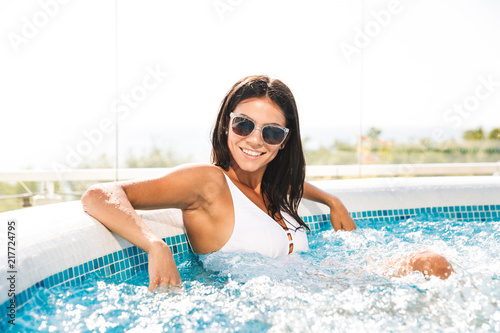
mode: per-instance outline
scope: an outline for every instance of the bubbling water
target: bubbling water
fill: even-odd
[[[357,221],[359,228],[356,232],[336,232],[328,230],[309,236],[310,252],[273,259],[247,253],[216,253],[204,256],[193,256],[179,265],[183,286],[153,293],[147,291],[148,279],[147,272],[142,272],[126,282],[109,279],[102,280],[92,279],[77,287],[59,287],[48,290],[42,289],[20,310],[17,327],[35,331],[162,332],[166,330],[187,332],[204,330],[212,332],[233,331],[297,331],[301,332],[336,331],[446,331],[500,331],[500,246],[500,222],[462,222],[427,216],[422,216],[404,221],[388,222]],[[400,278],[388,277],[387,268],[382,265],[383,260],[419,250],[431,250],[445,256],[454,266],[455,272],[447,281],[435,277],[425,278],[419,271]]]

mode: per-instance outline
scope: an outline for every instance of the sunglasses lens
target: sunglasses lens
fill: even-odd
[[[282,128],[278,127],[271,126],[267,126],[263,128],[262,132],[263,140],[267,143],[272,145],[276,145],[281,144],[284,139],[286,134],[284,130]]]
[[[266,143],[272,145],[277,145],[281,144],[284,140],[287,134],[287,130],[279,126],[273,125],[266,125],[261,128],[262,139]],[[231,124],[232,130],[236,135],[244,137],[249,136],[254,130],[256,125],[252,120],[245,117],[237,116],[232,114],[232,122]]]
[[[234,133],[240,136],[247,136],[251,134],[254,129],[254,123],[248,119],[241,117],[234,117],[232,125],[232,129]]]

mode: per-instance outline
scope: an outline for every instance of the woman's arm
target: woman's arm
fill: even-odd
[[[354,221],[349,214],[347,210],[341,201],[336,197],[326,192],[307,182],[304,182],[304,189],[303,198],[324,204],[330,207],[330,218],[332,226],[336,231],[340,230],[351,231],[356,229],[356,225]]]
[[[158,286],[179,284],[181,280],[171,251],[167,244],[149,228],[145,224],[134,209],[169,208],[195,209],[200,200],[200,196],[196,189],[200,186],[195,183],[201,173],[194,167],[182,167],[160,178],[138,181],[95,185],[88,189],[81,199],[85,211],[98,220],[109,229],[148,253],[150,285],[148,290],[155,290]]]

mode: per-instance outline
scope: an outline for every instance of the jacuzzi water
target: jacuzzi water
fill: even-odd
[[[93,278],[88,279],[80,286],[42,289],[18,311],[15,331],[121,332],[206,331],[212,332],[241,331],[302,332],[369,331],[403,331],[407,332],[438,331],[500,331],[500,221],[464,222],[429,216],[418,216],[405,221],[389,222],[357,221],[358,230],[354,232],[335,232],[329,229],[309,236],[310,252],[275,259],[267,258],[254,254],[216,254],[189,257],[178,266],[184,283],[181,288],[152,293],[147,290],[148,276],[145,270],[128,281]],[[401,278],[387,278],[379,262],[386,258],[421,249],[429,249],[444,255],[453,265],[456,272],[446,281],[435,277],[427,278],[417,272]]]

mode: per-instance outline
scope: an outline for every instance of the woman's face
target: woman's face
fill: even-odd
[[[252,134],[246,137],[237,136],[230,128],[228,134],[228,145],[231,155],[231,165],[242,170],[247,172],[264,171],[267,166],[275,157],[280,149],[280,145],[270,145],[263,142],[260,129],[256,129]],[[286,128],[286,119],[280,107],[267,97],[261,98],[250,98],[240,102],[234,110],[233,113],[237,115],[244,115],[252,119],[258,125],[275,124]]]

